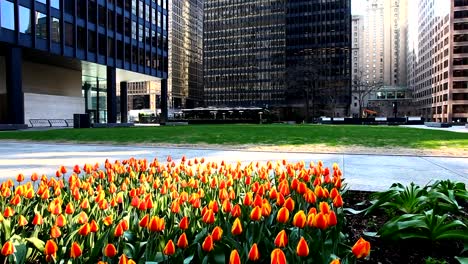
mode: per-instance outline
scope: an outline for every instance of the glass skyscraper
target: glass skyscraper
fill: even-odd
[[[307,111],[310,116],[329,115],[347,115],[350,99],[350,85],[351,11],[350,0],[325,1],[321,0],[297,1],[289,0],[247,1],[232,1],[206,0],[205,5],[204,42],[204,69],[205,101],[208,106],[255,106],[282,109],[285,116],[305,116]]]
[[[89,113],[96,122],[117,123],[118,103],[116,89],[120,88],[120,95],[126,97],[127,82],[154,80],[162,82],[162,90],[167,91],[168,61],[168,0],[48,0],[24,1],[0,0],[0,123],[15,124],[23,124],[33,118],[72,118],[74,113]],[[122,98],[121,103],[122,120],[126,122],[126,98]]]

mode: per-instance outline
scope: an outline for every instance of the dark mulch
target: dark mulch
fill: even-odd
[[[426,259],[430,257],[451,264],[456,264],[460,263],[453,257],[458,256],[463,249],[463,243],[454,241],[450,241],[431,245],[430,243],[419,241],[393,243],[377,238],[367,237],[362,233],[367,232],[377,232],[380,227],[391,218],[384,212],[380,211],[370,215],[364,216],[364,214],[352,215],[347,215],[346,231],[352,241],[357,241],[361,236],[371,243],[371,250],[370,259],[358,263],[380,263],[384,264],[391,263],[403,263],[408,264],[413,263],[417,264],[421,263],[424,264]],[[357,210],[362,210],[370,205],[370,192],[365,192],[349,191],[345,197],[345,206]],[[364,205],[355,205],[364,201]],[[464,257],[467,257],[465,253]]]

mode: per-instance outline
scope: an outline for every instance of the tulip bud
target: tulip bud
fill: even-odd
[[[82,250],[79,245],[75,242],[73,242],[70,252],[70,257],[74,259],[75,259],[81,256],[82,254]]]
[[[104,256],[111,258],[112,258],[117,255],[118,252],[116,248],[113,244],[107,244],[104,248]]]
[[[230,255],[229,264],[239,264],[241,263],[239,254],[238,253],[236,249],[235,249],[233,250],[232,250]]]
[[[183,233],[179,238],[177,242],[177,247],[184,249],[188,246],[188,241],[185,233]]]
[[[276,247],[286,247],[288,243],[288,238],[286,233],[284,229],[277,234],[277,235],[274,241]]]
[[[285,264],[287,263],[285,254],[284,253],[281,249],[277,248],[271,252],[271,257],[270,255],[271,261],[271,263],[278,264]]]
[[[370,243],[362,238],[360,238],[355,244],[352,248],[352,251],[356,258],[364,258],[369,255],[370,251]]]
[[[175,252],[175,246],[172,240],[169,240],[164,249],[163,252],[165,255],[169,255],[169,256],[174,254]]]
[[[308,245],[306,241],[302,236],[296,248],[296,252],[298,256],[303,257],[305,257],[309,255],[309,249]]]
[[[8,256],[13,254],[14,252],[14,246],[12,242],[8,241],[3,245],[3,246],[1,250],[1,254],[4,256]]]
[[[241,223],[239,218],[236,218],[233,224],[231,229],[231,233],[234,235],[240,235],[242,232],[243,231]]]
[[[205,239],[203,243],[202,244],[202,249],[207,252],[209,252],[213,250],[214,249],[213,240],[211,235],[208,235]]]
[[[255,261],[259,260],[260,256],[258,248],[256,243],[254,243],[251,248],[249,252],[248,257],[250,261]]]

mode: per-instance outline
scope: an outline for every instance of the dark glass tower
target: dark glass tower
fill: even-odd
[[[204,69],[205,101],[207,106],[263,106],[280,105],[284,104],[285,59],[284,55],[285,47],[285,0],[230,1],[206,0],[204,8]]]
[[[287,118],[295,116],[307,117],[324,115],[337,116],[347,115],[351,92],[350,58],[351,38],[351,9],[350,0],[338,0],[334,1],[316,0],[300,1],[296,0],[234,1],[206,0],[205,5],[204,44],[204,57],[205,99],[207,106],[254,106],[280,108]]]
[[[286,97],[289,105],[304,104],[309,106],[306,117],[331,116],[339,116],[348,115],[348,109],[351,102],[351,11],[350,0],[325,1],[321,0],[288,0],[286,15],[286,64],[287,74]]]
[[[23,84],[35,82],[23,79],[34,78],[27,74],[34,71],[34,66],[30,66],[29,61],[45,66],[40,69],[45,72],[53,65],[71,76],[67,80],[76,85],[74,73],[80,71],[85,67],[97,71],[104,69],[102,76],[101,85],[92,91],[97,97],[97,105],[105,116],[103,120],[111,123],[116,121],[117,107],[116,90],[121,82],[122,92],[126,91],[126,84],[123,80],[130,75],[135,76],[148,76],[153,79],[161,80],[167,86],[168,58],[168,0],[47,0],[25,1],[0,0],[0,61],[4,61],[4,68],[6,79],[6,89],[0,88],[0,101],[9,106],[4,108],[0,107],[0,123],[25,124],[24,111]],[[41,79],[42,86],[25,86],[30,94],[62,96],[69,100],[71,93],[74,101],[82,92],[80,86],[78,91],[72,90],[64,92],[59,89],[51,90],[51,83]],[[93,63],[83,67],[82,62]],[[20,67],[11,64],[12,62],[18,63]],[[86,101],[86,108],[90,105]],[[99,123],[99,111],[97,117]]]

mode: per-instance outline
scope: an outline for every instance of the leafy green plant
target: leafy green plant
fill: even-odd
[[[447,261],[433,258],[431,257],[429,257],[425,259],[425,264],[447,264]]]
[[[423,211],[428,208],[427,199],[427,190],[413,183],[406,187],[399,183],[394,183],[390,188],[390,189],[384,192],[377,193],[372,196],[373,201],[371,201],[372,205],[365,210],[366,215],[371,213],[377,209],[388,209],[403,212],[401,213],[410,214],[419,213]]]
[[[466,242],[468,241],[468,228],[461,220],[451,220],[448,214],[440,215],[435,215],[433,209],[422,214],[406,214],[394,218],[384,224],[377,234],[378,235],[385,239],[395,240],[416,239],[421,239],[433,241],[448,240],[460,240]]]

